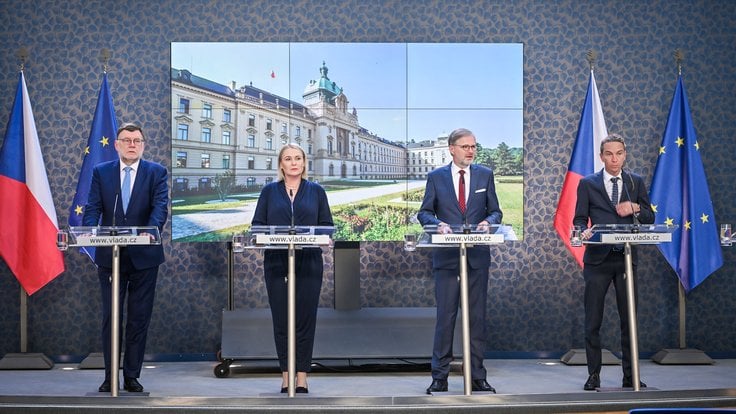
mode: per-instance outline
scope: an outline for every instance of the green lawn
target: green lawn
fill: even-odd
[[[405,192],[399,192],[362,200],[357,203],[332,207],[332,211],[336,226],[336,239],[341,240],[402,240],[406,230],[421,231],[419,224],[407,222],[417,214],[421,201],[404,201]],[[503,223],[512,226],[519,240],[523,237],[523,186],[522,177],[497,177],[496,191],[504,214]],[[229,196],[228,199],[237,199],[237,201],[213,202],[215,195],[202,195],[176,198],[180,201],[172,205],[172,214],[183,214],[240,207],[246,204],[257,200],[257,193]],[[183,238],[175,239],[182,242],[209,241],[218,241],[229,240],[233,233],[248,231],[250,224],[234,226],[234,227]],[[367,187],[385,184],[387,182],[339,181],[322,182],[328,193],[358,187]],[[415,199],[421,199],[422,189]]]

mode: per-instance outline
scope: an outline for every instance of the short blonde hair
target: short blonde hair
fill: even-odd
[[[302,147],[294,143],[290,143],[286,144],[280,149],[278,157],[278,180],[283,181],[285,177],[284,176],[283,171],[281,167],[281,162],[283,157],[283,153],[288,149],[296,149],[300,151],[302,155],[304,161],[304,165],[303,170],[301,176],[303,179],[307,179],[307,172],[308,162],[306,154]]]

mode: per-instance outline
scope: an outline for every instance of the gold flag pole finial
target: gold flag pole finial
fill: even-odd
[[[25,63],[29,56],[28,48],[22,47],[16,52],[16,56],[20,61],[20,66],[19,64],[20,72],[24,72]]]
[[[673,55],[677,65],[678,75],[679,76],[681,76],[682,72],[682,63],[684,59],[684,54],[679,50],[681,49],[676,49]]]
[[[106,48],[103,48],[100,53],[100,60],[102,61],[103,65],[103,72],[107,74],[108,63],[111,58],[112,54],[110,50]]]
[[[593,71],[597,57],[597,52],[595,52],[595,51],[591,49],[587,51],[586,56],[587,62],[588,60],[590,70]]]

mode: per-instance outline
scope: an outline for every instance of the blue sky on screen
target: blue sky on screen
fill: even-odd
[[[502,141],[513,147],[521,147],[523,140],[523,44],[354,43],[171,43],[171,67],[190,70],[194,74],[228,86],[234,81],[240,86],[249,84],[301,103],[304,90],[310,80],[318,80],[323,60],[328,68],[328,76],[348,97],[350,110],[356,108],[361,126],[384,138],[395,141],[434,139],[458,127],[465,127],[472,130],[482,145],[494,148]]]

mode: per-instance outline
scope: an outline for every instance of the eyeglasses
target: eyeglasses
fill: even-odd
[[[457,147],[458,147],[467,152],[468,151],[474,151],[478,148],[477,147],[476,145],[470,145],[466,144],[464,145],[460,145],[452,144]]]
[[[130,145],[132,144],[139,145],[145,142],[145,141],[146,140],[137,138],[135,139],[123,138],[125,139],[119,139],[119,141],[126,145]]]

